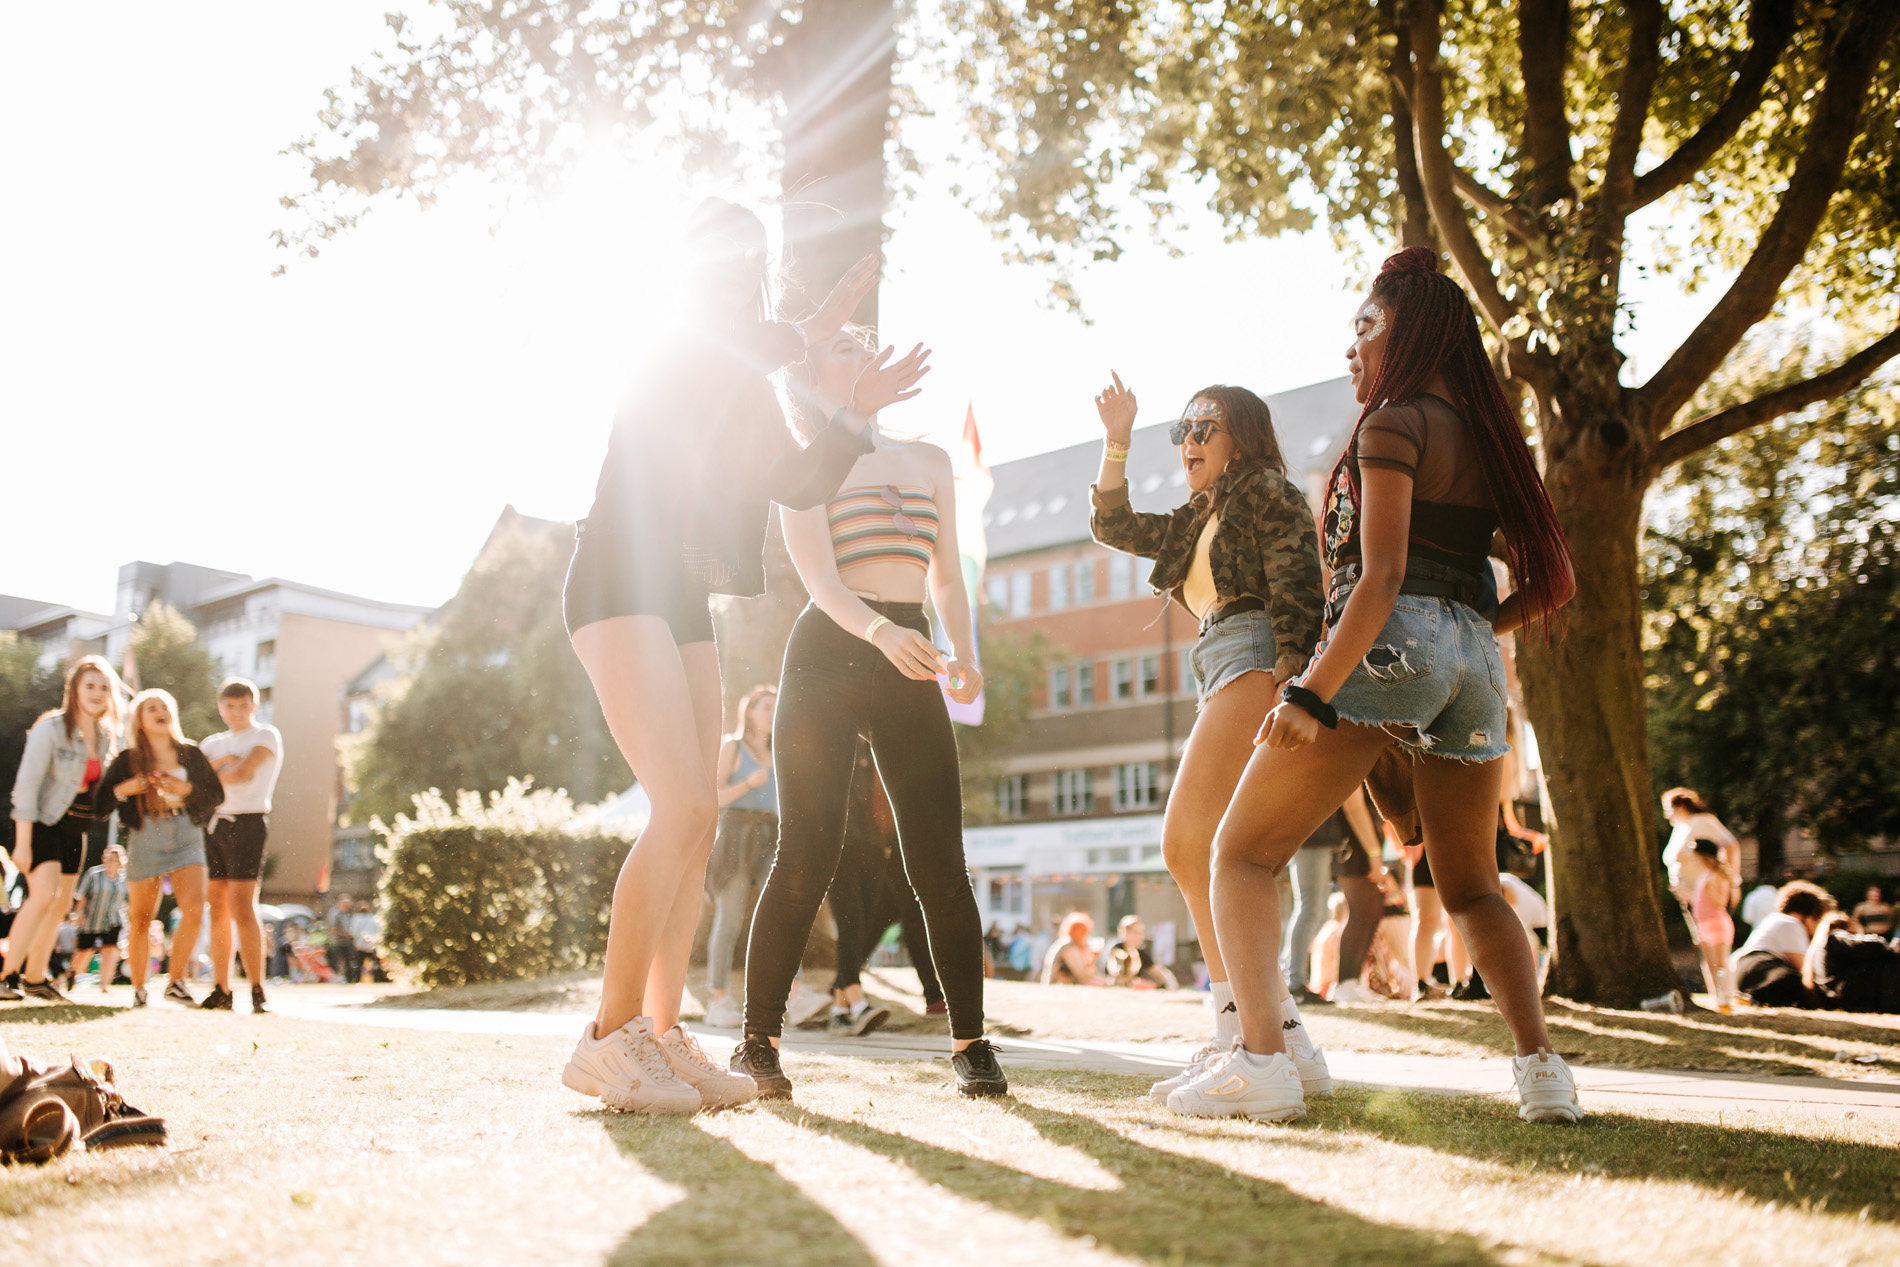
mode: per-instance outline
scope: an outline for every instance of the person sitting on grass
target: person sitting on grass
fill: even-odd
[[[1882,889],[1877,885],[1870,885],[1866,890],[1864,900],[1853,909],[1852,918],[1859,932],[1885,938],[1893,932],[1894,923],[1892,907],[1885,900]]]
[[[1172,972],[1155,960],[1146,945],[1145,925],[1138,916],[1131,914],[1123,917],[1118,926],[1118,941],[1107,951],[1105,971],[1110,985],[1139,989],[1175,989],[1178,983]]]
[[[1900,1013],[1900,945],[1878,934],[1848,932],[1849,916],[1837,910],[1829,912],[1819,924],[1803,964],[1802,980],[1816,1006],[1858,1013]]]
[[[1763,920],[1731,958],[1731,976],[1735,989],[1758,1007],[1804,1007],[1812,1005],[1803,978],[1808,952],[1821,921],[1836,904],[1826,891],[1807,881],[1794,881],[1781,887],[1777,911]]]
[[[1050,948],[1044,960],[1041,975],[1041,983],[1098,986],[1104,984],[1099,975],[1097,955],[1087,942],[1093,926],[1090,916],[1076,910],[1065,916],[1060,926],[1060,936]]]

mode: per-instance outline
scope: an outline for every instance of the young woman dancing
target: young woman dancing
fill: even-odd
[[[1152,583],[1200,620],[1200,637],[1190,656],[1199,708],[1168,797],[1163,824],[1163,856],[1191,911],[1212,986],[1216,1033],[1179,1074],[1154,1084],[1150,1094],[1158,1104],[1238,1043],[1241,1031],[1225,958],[1227,934],[1218,934],[1210,906],[1210,854],[1215,831],[1247,761],[1248,743],[1277,698],[1278,689],[1307,663],[1319,635],[1323,602],[1314,518],[1307,501],[1289,479],[1266,402],[1243,388],[1215,385],[1195,394],[1170,432],[1184,467],[1191,498],[1168,515],[1133,511],[1124,471],[1138,406],[1135,397],[1114,374],[1112,384],[1095,399],[1105,434],[1104,455],[1093,497],[1092,534],[1103,546],[1153,559]],[[1311,1041],[1289,994],[1281,1018],[1309,1091],[1328,1095],[1332,1085],[1323,1054]],[[1234,927],[1231,935],[1259,938],[1270,952],[1278,952],[1278,925],[1271,929]]]
[[[117,751],[120,726],[118,678],[102,656],[86,656],[76,661],[66,675],[61,708],[43,714],[29,730],[11,797],[11,816],[15,824],[14,863],[27,879],[28,896],[13,921],[0,989],[0,1000],[29,997],[58,1002],[67,1001],[47,975],[62,917],[69,908],[81,872],[88,833],[95,819],[93,791]]]
[[[775,686],[760,685],[745,693],[737,708],[734,729],[721,746],[718,759],[719,819],[714,851],[707,867],[705,888],[715,907],[708,943],[708,986],[710,994],[704,1023],[721,1029],[739,1026],[742,1017],[729,992],[732,956],[750,920],[752,891],[763,879],[776,845],[778,819],[771,736],[777,693]]]
[[[1267,720],[1215,841],[1213,908],[1240,1010],[1243,1044],[1172,1095],[1169,1107],[1187,1114],[1289,1120],[1305,1115],[1300,1078],[1280,1036],[1278,965],[1262,926],[1277,932],[1276,875],[1303,839],[1364,779],[1389,744],[1400,743],[1412,759],[1416,803],[1436,887],[1514,1037],[1522,1119],[1571,1122],[1581,1117],[1573,1078],[1548,1045],[1535,963],[1521,925],[1500,891],[1494,844],[1501,759],[1505,751],[1505,680],[1495,634],[1556,615],[1575,588],[1561,529],[1481,339],[1471,304],[1428,249],[1414,247],[1387,259],[1357,317],[1347,357],[1362,418],[1334,473],[1325,518],[1325,543],[1332,571],[1327,641]],[[1486,555],[1494,533],[1502,527],[1519,590],[1498,605]]]
[[[175,699],[163,689],[149,689],[136,695],[130,703],[130,741],[106,770],[97,792],[100,815],[116,811],[126,831],[128,898],[128,971],[134,987],[134,1006],[146,1006],[149,941],[139,931],[149,928],[161,898],[162,881],[169,876],[179,912],[167,966],[169,980],[163,997],[190,1007],[196,1004],[186,984],[207,902],[206,828],[225,796],[223,785],[207,757],[181,733]]]
[[[945,674],[952,699],[973,701],[983,682],[972,658],[973,632],[955,530],[954,484],[950,458],[937,446],[878,437],[877,450],[860,459],[827,507],[782,512],[787,548],[813,601],[796,622],[786,653],[775,732],[781,823],[778,851],[755,914],[746,967],[745,1036],[731,1066],[750,1075],[766,1097],[788,1098],[792,1089],[777,1054],[786,1002],[811,926],[843,850],[857,743],[867,741],[893,811],[902,863],[924,913],[930,956],[940,977],[948,1009],[956,1087],[965,1096],[1006,1094],[1007,1081],[983,1032],[983,949],[980,916],[964,861],[958,755],[938,677]],[[798,412],[823,416],[845,399],[874,362],[868,343],[845,330],[814,350],[792,384]],[[947,664],[932,640],[922,605],[928,591],[954,652]]]
[[[711,592],[753,597],[764,590],[762,551],[770,501],[803,508],[824,503],[869,444],[864,419],[910,391],[924,371],[922,348],[893,363],[886,348],[806,448],[793,439],[767,376],[835,332],[877,280],[874,258],[856,265],[803,326],[767,320],[767,238],[758,217],[734,204],[708,199],[691,217],[685,243],[696,305],[655,348],[617,413],[593,508],[581,526],[564,593],[565,622],[620,750],[652,802],[651,818],[615,883],[600,1006],[563,1072],[563,1083],[620,1111],[678,1112],[745,1101],[756,1089],[709,1058],[677,1020],[717,819],[716,762],[721,733],[721,688],[708,601]]]

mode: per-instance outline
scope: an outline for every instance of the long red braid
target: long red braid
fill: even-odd
[[[1353,437],[1333,475],[1345,470],[1355,504],[1361,500],[1357,471],[1346,458],[1356,450],[1358,427],[1374,409],[1418,395],[1434,373],[1441,373],[1455,395],[1454,403],[1469,423],[1483,477],[1495,503],[1527,620],[1552,618],[1572,589],[1572,563],[1561,525],[1524,440],[1520,422],[1487,355],[1471,303],[1456,282],[1438,272],[1438,256],[1426,247],[1410,247],[1386,259],[1374,282],[1370,298],[1389,313],[1390,333]]]

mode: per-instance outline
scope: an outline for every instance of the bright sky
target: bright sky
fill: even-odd
[[[554,205],[502,215],[478,189],[427,212],[390,202],[314,261],[273,279],[280,196],[299,187],[300,166],[279,151],[309,130],[323,93],[388,36],[384,0],[97,7],[80,33],[60,6],[11,11],[0,114],[17,122],[0,145],[10,180],[0,217],[0,421],[10,472],[0,503],[0,592],[109,612],[119,564],[181,560],[395,601],[436,604],[448,598],[502,506],[561,520],[587,513],[612,407],[641,336],[666,314],[648,301],[667,232],[699,194],[666,170],[597,162]],[[1079,280],[1092,325],[1042,306],[1047,276],[1005,263],[986,229],[948,193],[960,125],[948,101],[908,135],[928,166],[924,192],[896,213],[881,304],[886,339],[936,349],[925,394],[891,424],[954,435],[972,402],[992,464],[1099,435],[1090,399],[1113,365],[1141,398],[1145,421],[1171,417],[1195,388],[1218,380],[1275,392],[1340,374],[1357,276],[1322,234],[1228,245],[1210,216],[1183,239],[1184,259],[1143,244]],[[1639,305],[1632,372],[1652,370],[1708,301],[1653,282],[1627,296]]]

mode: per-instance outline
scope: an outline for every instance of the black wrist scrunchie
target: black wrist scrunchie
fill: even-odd
[[[1296,683],[1289,682],[1282,690],[1281,697],[1285,702],[1293,704],[1308,712],[1323,726],[1329,729],[1336,729],[1339,721],[1335,708],[1309,689]]]

